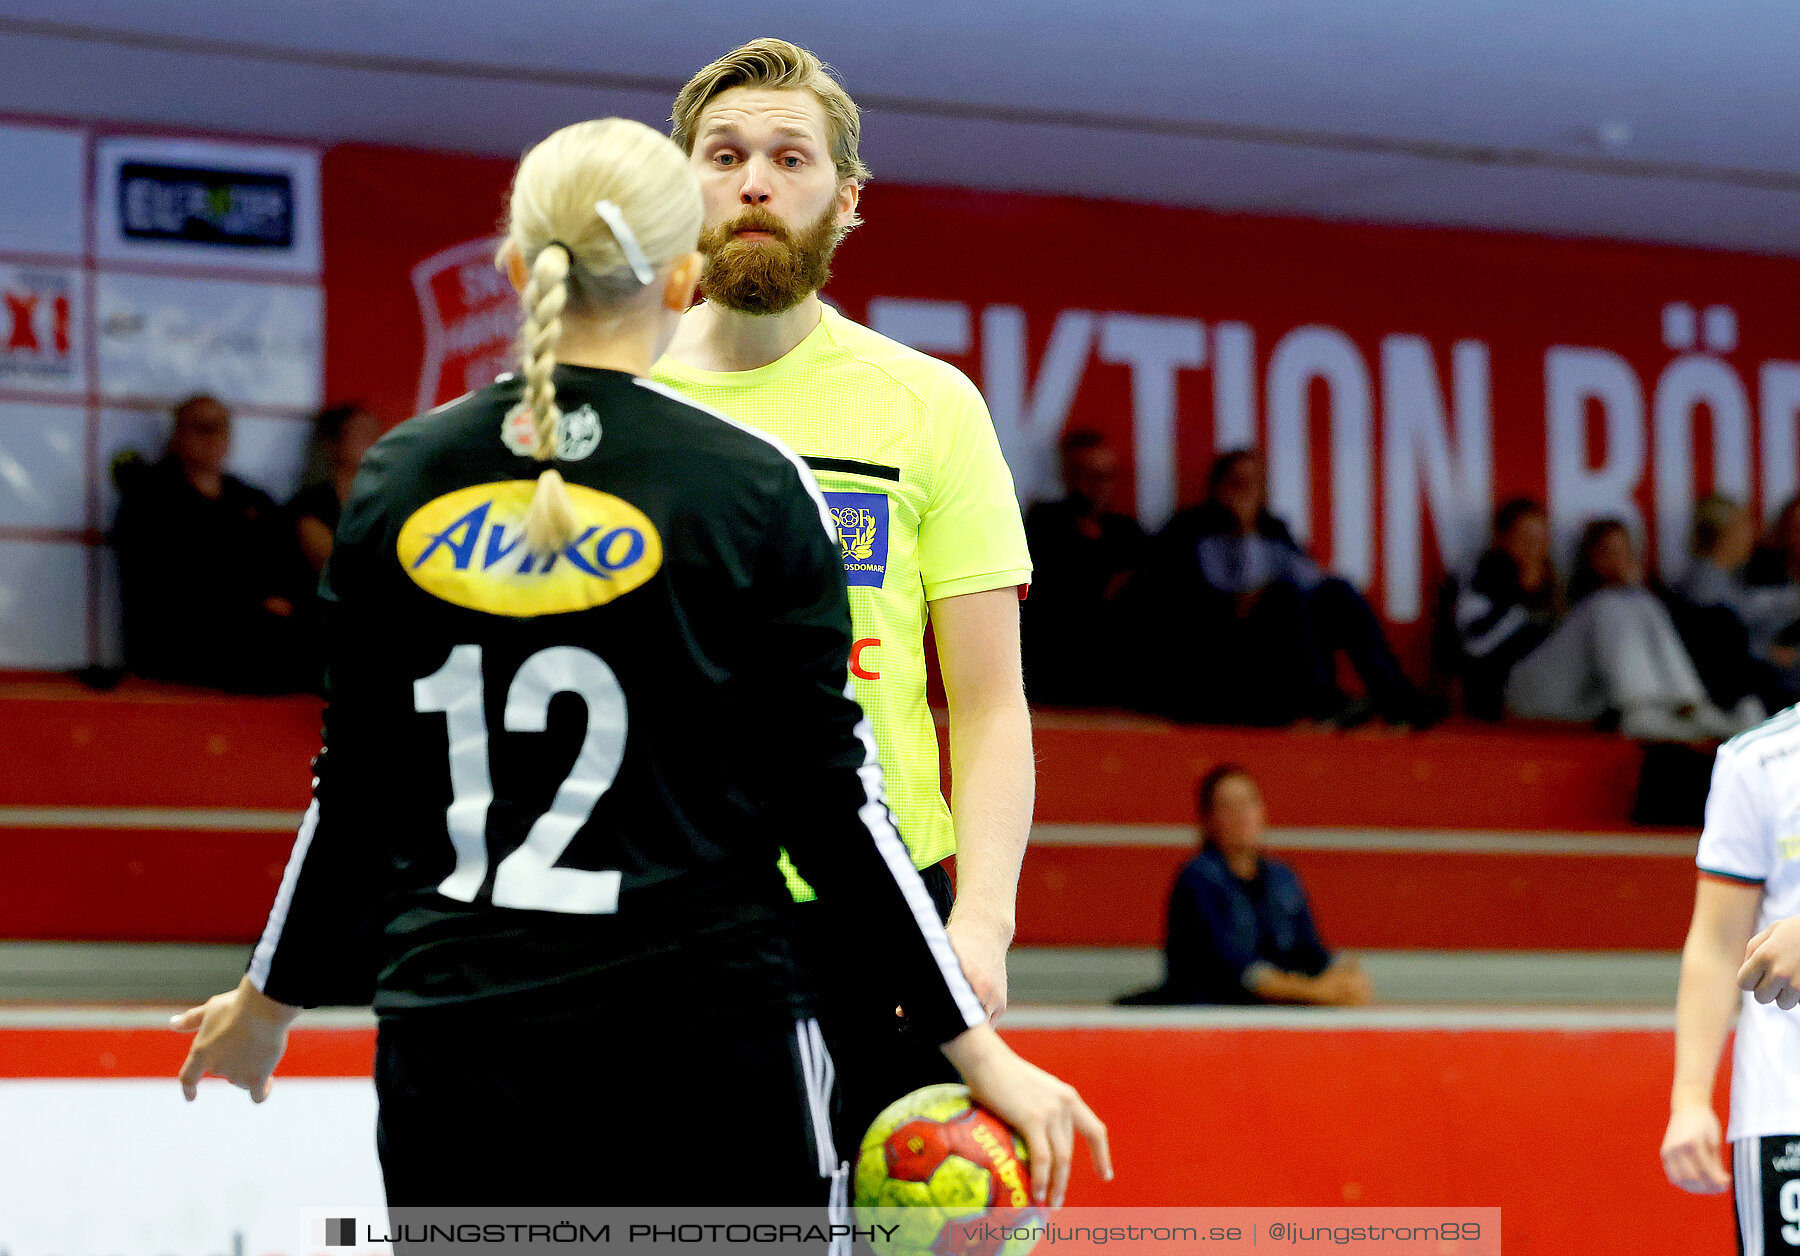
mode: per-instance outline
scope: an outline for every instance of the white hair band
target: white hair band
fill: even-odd
[[[631,269],[641,284],[649,285],[655,277],[655,273],[618,205],[610,200],[602,199],[595,203],[595,210],[606,223],[617,241]]]

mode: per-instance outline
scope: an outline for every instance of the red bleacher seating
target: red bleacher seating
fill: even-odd
[[[1145,718],[1039,714],[1037,831],[1021,877],[1019,945],[1158,945],[1165,895],[1176,868],[1190,854],[1194,780],[1223,760],[1244,763],[1264,782],[1278,854],[1301,870],[1327,938],[1346,947],[1661,949],[1679,946],[1693,892],[1691,843],[1634,832],[1628,820],[1642,749],[1617,738],[1558,731],[1452,727],[1408,735],[1372,731],[1338,734],[1175,728]],[[0,774],[0,845],[9,875],[0,879],[0,937],[61,939],[244,941],[259,933],[309,792],[309,761],[317,745],[320,705],[311,698],[239,698],[132,683],[98,694],[62,677],[0,679],[0,727],[7,729],[6,770]],[[1555,834],[1579,835],[1580,853],[1558,853]],[[1472,849],[1457,834],[1492,835]]]
[[[1422,735],[1370,729],[1347,733],[1175,727],[1139,718],[1040,713],[1034,721],[1038,762],[1037,829],[1022,872],[1017,942],[1024,945],[1160,946],[1168,888],[1194,845],[1195,782],[1220,762],[1240,762],[1259,778],[1268,804],[1274,851],[1302,874],[1323,933],[1333,945],[1357,948],[1528,949],[1672,949],[1682,944],[1693,896],[1692,837],[1647,833],[1629,822],[1643,753],[1639,744],[1582,730],[1477,726],[1443,727]],[[1295,829],[1331,829],[1332,844]]]

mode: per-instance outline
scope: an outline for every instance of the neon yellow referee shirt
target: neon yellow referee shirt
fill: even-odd
[[[1031,566],[1015,491],[985,403],[972,382],[955,367],[884,337],[825,306],[820,324],[792,351],[761,369],[722,373],[694,369],[665,357],[653,377],[685,395],[783,441],[810,465],[837,521],[856,636],[851,662],[856,695],[870,720],[885,776],[886,794],[916,867],[924,868],[955,853],[955,832],[941,788],[938,738],[927,703],[923,638],[929,600],[1028,584]],[[784,858],[783,870],[797,900],[814,897]]]

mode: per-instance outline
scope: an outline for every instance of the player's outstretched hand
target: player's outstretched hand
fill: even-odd
[[[249,1092],[254,1102],[261,1103],[269,1096],[272,1075],[286,1047],[288,1028],[300,1010],[264,996],[246,977],[235,990],[214,996],[205,1003],[170,1018],[172,1028],[197,1035],[178,1076],[187,1101],[195,1100],[201,1077],[212,1073]]]
[[[988,1025],[978,1025],[943,1046],[944,1053],[958,1069],[974,1100],[1006,1121],[1025,1141],[1029,1156],[1033,1199],[1054,1208],[1062,1205],[1070,1176],[1076,1134],[1087,1142],[1096,1173],[1110,1182],[1113,1172],[1105,1126],[1072,1087],[1015,1054]]]
[[[1690,1105],[1676,1108],[1672,1113],[1661,1149],[1661,1157],[1665,1172],[1672,1184],[1692,1193],[1713,1194],[1722,1193],[1730,1188],[1731,1178],[1721,1159],[1722,1130],[1717,1115],[1709,1105]]]
[[[1776,922],[1752,938],[1747,946],[1745,960],[1738,974],[1738,985],[1761,1003],[1775,1003],[1783,1010],[1791,1010],[1800,1005],[1800,915]]]

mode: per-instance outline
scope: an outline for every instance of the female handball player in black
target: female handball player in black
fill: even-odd
[[[566,127],[530,150],[516,174],[501,261],[526,312],[519,372],[393,430],[363,461],[320,590],[329,620],[328,707],[313,796],[263,936],[239,987],[173,1019],[197,1037],[179,1078],[189,1100],[207,1072],[265,1098],[291,1022],[303,1006],[372,1002],[378,1016],[378,1147],[390,1205],[839,1204],[846,1182],[827,1119],[833,1068],[812,1015],[813,992],[789,952],[790,899],[776,861],[781,847],[842,917],[842,945],[867,955],[863,971],[940,1042],[977,1097],[1024,1135],[1038,1198],[1060,1204],[1078,1131],[1110,1177],[1105,1129],[1073,1089],[1014,1055],[990,1029],[888,815],[869,729],[846,683],[851,630],[837,536],[808,470],[783,447],[648,381],[700,277],[701,196],[686,160],[669,141],[634,121],[611,119]]]

